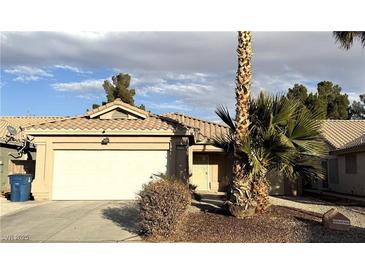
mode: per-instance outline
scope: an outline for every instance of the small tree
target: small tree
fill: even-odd
[[[129,74],[123,74],[121,73],[112,77],[112,82],[108,81],[110,80],[105,80],[103,84],[103,87],[106,93],[107,98],[107,102],[111,102],[118,98],[119,98],[124,102],[129,104],[134,105],[134,99],[135,93],[136,95],[135,89],[129,89],[131,78]]]
[[[112,77],[112,81],[106,80],[104,81],[103,86],[104,89],[106,94],[107,102],[103,102],[102,104],[108,103],[113,101],[118,98],[122,100],[124,102],[133,106],[135,106],[134,101],[134,97],[136,94],[135,89],[130,89],[131,75],[127,74],[120,73]],[[93,104],[92,106],[93,110],[101,105],[96,104]],[[143,105],[137,106],[141,109],[145,110],[145,106],[142,104]]]

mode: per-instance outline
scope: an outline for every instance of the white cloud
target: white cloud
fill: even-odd
[[[147,101],[143,101],[141,102],[145,104],[149,107],[147,108],[153,108],[158,109],[164,111],[180,111],[182,112],[191,111],[191,107],[187,106],[182,100],[174,100],[176,101],[168,102],[162,102],[156,103],[152,102],[152,103]]]
[[[14,66],[13,68],[3,70],[7,73],[10,74],[17,76],[12,80],[17,81],[24,82],[31,81],[35,81],[43,79],[47,77],[53,77],[53,74],[50,73],[43,69],[37,67],[23,66]]]
[[[79,94],[75,97],[82,99],[94,101],[100,100],[104,99],[99,95],[98,95],[90,93],[81,93],[83,94]]]
[[[208,85],[205,85],[197,83],[186,83],[177,82],[173,83],[160,83],[153,85],[143,87],[143,88],[139,89],[139,93],[147,95],[151,93],[168,94],[177,96],[188,95],[187,93],[200,94],[213,89],[213,87]]]
[[[192,81],[205,82],[207,77],[211,76],[205,73],[201,73],[197,72],[188,74],[189,73],[172,73],[170,72],[166,74],[166,78],[171,80],[175,80]]]
[[[54,65],[54,67],[60,69],[67,70],[78,73],[83,74],[90,74],[93,72],[89,71],[86,71],[81,69],[77,67],[66,65]]]
[[[99,32],[85,31],[81,31],[83,32],[75,32],[65,33],[68,35],[77,39],[83,39],[91,41],[101,40],[104,39],[107,33]]]
[[[104,79],[88,79],[90,80],[86,80],[77,82],[56,83],[50,85],[52,88],[58,91],[82,92],[98,92],[103,90],[102,84],[103,84]]]
[[[192,113],[199,112],[203,118],[214,114],[214,108],[220,104],[227,104],[232,110],[234,106],[235,71],[237,66],[236,46],[237,42],[236,32],[85,32],[75,33],[53,32],[1,32],[1,64],[4,69],[20,66],[50,68],[57,65],[76,73],[80,70],[91,71],[95,69],[113,69],[114,73],[129,73],[132,77],[131,86],[136,89],[138,99],[144,100],[148,109],[148,102],[157,105],[162,101],[180,102],[192,109]],[[319,81],[328,80],[340,85],[345,93],[349,93],[351,99],[365,91],[365,50],[357,43],[348,51],[341,50],[335,43],[331,32],[253,32],[253,90],[255,95],[261,88],[271,93],[284,92],[297,82],[306,85],[310,91],[314,91]],[[101,83],[93,82],[98,80],[87,80],[87,81],[67,83],[57,83],[52,86],[58,90],[81,92],[85,95],[90,89],[95,94],[96,90],[102,90]],[[35,75],[24,75],[17,80],[35,80],[43,76]]]
[[[351,105],[353,101],[357,101],[361,100],[359,98],[359,94],[357,93],[351,92],[346,93],[348,94],[348,98],[350,102]]]
[[[230,76],[223,74],[222,77],[216,77],[214,74],[200,73],[199,72],[188,74],[157,73],[154,72],[149,74],[145,73],[141,75],[135,74],[132,79],[138,78],[138,82],[131,86],[136,89],[137,95],[141,95],[140,102],[146,105],[146,107],[158,112],[175,111],[185,112],[202,117],[215,117],[214,111],[217,106],[221,104],[230,106],[234,106],[234,84],[230,83],[234,81],[234,73]]]

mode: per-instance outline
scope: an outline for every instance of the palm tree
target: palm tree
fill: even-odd
[[[244,167],[242,167],[242,163],[240,160],[239,153],[242,141],[247,135],[249,126],[249,107],[251,87],[252,71],[251,63],[252,51],[251,39],[253,35],[248,31],[238,31],[238,45],[237,49],[238,65],[236,76],[236,87],[235,91],[236,99],[236,116],[233,147],[234,147],[233,174],[233,178],[229,194],[229,209],[232,215],[239,217],[251,216],[254,212],[255,205],[252,201],[251,196],[251,187],[250,182],[247,178]]]
[[[265,210],[269,205],[269,183],[267,180],[267,173],[271,171],[276,170],[285,175],[292,180],[299,178],[309,181],[323,177],[323,170],[320,164],[319,158],[324,155],[325,149],[324,142],[320,134],[321,122],[321,113],[310,111],[300,107],[300,102],[295,100],[277,96],[273,97],[261,92],[257,99],[251,100],[248,110],[250,114],[250,124],[246,134],[240,141],[240,147],[236,147],[236,139],[237,123],[231,117],[226,107],[219,107],[216,112],[217,114],[230,129],[230,134],[215,139],[215,145],[224,149],[228,152],[235,152],[237,161],[240,165],[245,176],[245,183],[250,185],[250,198],[256,206],[255,212]]]
[[[358,39],[360,40],[363,47],[365,47],[365,31],[352,31],[354,32],[346,31],[334,31],[333,34],[337,43],[339,43],[341,47],[347,50],[349,50],[352,46],[354,42],[354,40]]]

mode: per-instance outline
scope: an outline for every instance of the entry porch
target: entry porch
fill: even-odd
[[[196,191],[203,192],[225,192],[229,183],[232,178],[232,156],[220,149],[210,145],[193,145],[190,149],[189,166],[191,171],[190,182],[197,187]]]

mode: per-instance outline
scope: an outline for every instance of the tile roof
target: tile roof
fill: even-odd
[[[156,131],[175,132],[181,130],[186,130],[186,128],[176,122],[172,122],[162,117],[155,115],[151,115],[144,119],[105,119],[91,118],[84,116],[78,116],[34,125],[26,128],[29,132],[47,130],[53,131],[64,130],[78,131],[77,130],[88,132],[87,131],[150,131]]]
[[[322,135],[331,146],[335,149],[341,149],[356,145],[361,140],[361,136],[365,135],[365,120],[325,120],[322,126]]]
[[[104,131],[138,131],[142,132],[155,131],[170,133],[183,132],[190,134],[189,129],[195,129],[198,131],[197,142],[208,142],[216,136],[220,136],[229,133],[229,128],[224,125],[203,120],[179,113],[167,113],[161,116],[153,114],[137,109],[149,115],[144,119],[107,119],[91,118],[87,116],[62,117],[52,116],[0,116],[0,142],[7,140],[7,131],[6,127],[10,125],[16,128],[18,132],[16,138],[19,142],[23,137],[23,131],[19,130],[21,128],[33,133],[36,131],[40,132],[45,131],[83,131],[87,132]],[[347,150],[365,145],[365,120],[327,120],[323,122],[322,130],[322,134],[333,150]],[[98,111],[102,111],[109,107],[123,102],[115,101],[106,106],[102,106]],[[94,110],[86,115],[98,113]],[[132,108],[128,104],[127,108]]]
[[[225,135],[229,133],[229,129],[227,126],[220,124],[200,119],[185,115],[186,114],[176,113],[167,113],[162,115],[164,116],[177,121],[187,126],[198,129],[199,131],[198,141],[208,141],[213,138],[217,136],[219,137],[220,136]]]
[[[365,132],[364,134],[352,141],[343,146],[341,149],[346,149],[358,147],[364,145],[365,145]]]
[[[143,110],[139,108],[123,102],[119,97],[112,102],[106,104],[92,110],[88,111],[85,115],[86,116],[92,116],[109,108],[115,106],[120,106],[120,107],[128,109],[141,115],[145,117],[146,117],[150,114],[148,112]]]
[[[15,128],[17,131],[17,135],[15,136],[16,142],[17,143],[18,143],[24,138],[23,133],[25,133],[21,130],[28,126],[35,124],[47,122],[62,119],[66,117],[54,116],[0,116],[0,143],[3,143],[8,140],[7,133],[8,135],[7,126],[11,126]]]
[[[134,131],[149,133],[147,132],[156,131],[166,133],[171,133],[192,134],[188,127],[185,126],[176,121],[173,121],[165,117],[156,115],[145,111],[125,103],[118,99],[100,107],[87,112],[84,116],[76,116],[43,123],[39,123],[28,127],[26,129],[29,133],[35,135],[38,133],[47,132],[51,131],[55,133],[63,131],[67,131],[67,133],[75,133],[80,134],[76,131],[81,131],[87,134],[95,134],[102,133],[105,131],[112,131],[115,135],[125,131],[136,132]],[[116,106],[118,107],[139,117],[135,119],[113,118],[110,119],[100,118],[100,115],[114,110]]]
[[[363,145],[365,141],[365,120],[325,120],[322,126],[322,134],[326,141],[332,146],[334,150],[339,149],[343,149]],[[185,125],[199,129],[199,136],[198,140],[209,140],[215,136],[229,133],[229,129],[227,126],[203,120],[179,113],[166,113],[164,116],[178,121]]]

